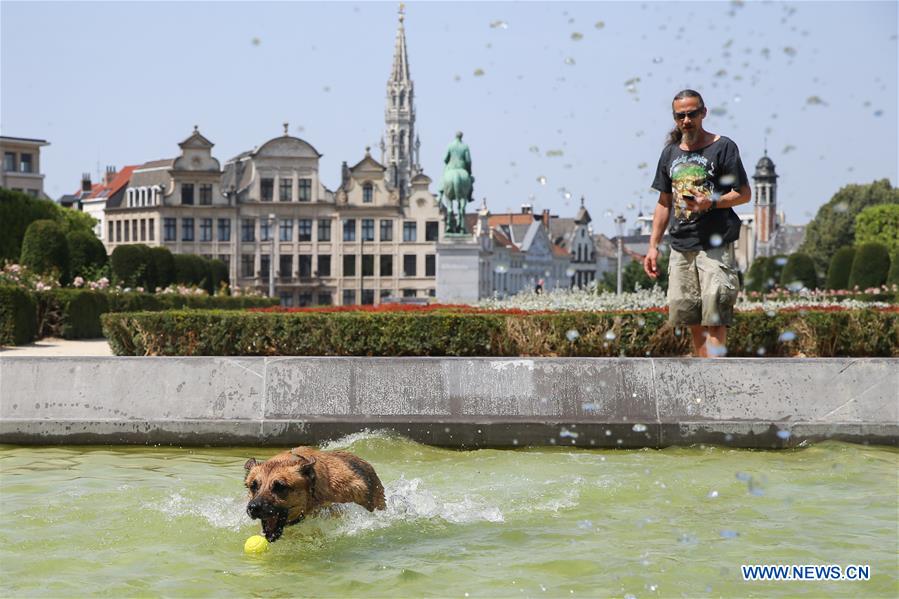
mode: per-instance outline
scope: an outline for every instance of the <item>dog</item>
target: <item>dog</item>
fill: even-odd
[[[374,469],[369,463],[350,453],[342,451],[321,451],[308,447],[298,447],[274,456],[267,461],[258,462],[252,457],[245,464],[245,484],[249,492],[247,512],[251,519],[261,520],[263,534],[270,543],[280,538],[285,527],[302,522],[308,515],[338,503],[356,503],[371,512],[385,509],[384,488]]]

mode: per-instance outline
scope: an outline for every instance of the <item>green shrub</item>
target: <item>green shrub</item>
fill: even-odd
[[[745,287],[746,291],[750,291],[761,292],[766,290],[765,281],[765,272],[769,258],[763,256],[759,256],[754,259],[750,267],[746,278]]]
[[[67,284],[70,280],[70,255],[65,233],[63,227],[54,220],[38,220],[31,223],[26,230],[23,242],[20,263],[35,272],[41,274],[57,273],[60,283]]]
[[[763,277],[763,290],[767,291],[777,286],[780,282],[783,270],[788,260],[787,256],[783,255],[777,255],[769,258],[765,264],[765,269]]]
[[[96,272],[107,264],[108,258],[104,245],[93,233],[81,230],[69,231],[66,237],[68,245],[70,257],[71,274],[72,278],[77,276],[86,277]]]
[[[148,291],[153,291],[156,287],[165,288],[172,284],[175,280],[175,262],[172,253],[166,247],[151,247],[149,251],[150,265],[154,286],[148,287]]]
[[[208,260],[198,255],[190,254],[174,254],[175,272],[175,282],[181,284],[189,286],[195,285],[203,288],[209,291],[208,286],[211,286],[211,278],[210,269],[208,265]]]
[[[855,254],[855,248],[850,246],[844,246],[837,251],[831,260],[827,274],[826,289],[833,290],[840,290],[849,289],[849,280],[851,272],[852,264]]]
[[[869,206],[858,213],[855,219],[855,240],[856,244],[871,242],[877,242],[886,245],[890,252],[899,251],[899,203],[891,203]]]
[[[874,242],[857,245],[849,280],[849,287],[863,289],[879,286],[886,282],[890,267],[890,258],[886,245]]]
[[[229,284],[229,278],[228,265],[222,260],[215,259],[215,260],[210,261],[211,279],[213,292],[217,292],[223,283],[225,284]]]
[[[625,312],[620,313],[566,312],[541,314],[463,313],[450,310],[418,313],[384,312],[336,312],[256,313],[197,310],[108,314],[102,316],[104,331],[116,355],[375,356],[680,356],[690,353],[689,335],[670,326],[663,311]],[[738,312],[727,339],[730,356],[784,356],[802,353],[808,356],[899,356],[899,312],[870,310],[839,311],[783,310],[771,316],[763,311]],[[573,341],[568,338],[572,329],[580,334]]]
[[[147,288],[149,283],[153,283],[149,265],[151,252],[149,247],[143,244],[118,245],[113,251],[110,260],[114,279],[127,287],[135,287],[142,286]]]
[[[108,311],[107,295],[98,291],[78,289],[54,289],[38,294],[39,312],[39,332],[42,337],[49,336],[71,339],[96,338],[103,336],[100,320],[100,316]]]
[[[51,200],[33,197],[28,194],[0,187],[0,264],[5,260],[15,262],[20,259],[25,232],[32,222],[45,219],[54,220],[60,224],[66,232],[77,230],[92,231],[95,221],[92,217],[79,211],[61,207]]]
[[[810,290],[816,289],[818,285],[814,261],[808,256],[801,253],[794,253],[789,256],[781,274],[780,283],[781,287],[786,288],[793,288],[798,284]]]
[[[37,332],[37,307],[34,297],[24,289],[17,287],[2,285],[0,289],[0,345],[20,345],[30,343],[35,339]]]
[[[887,284],[892,285],[899,285],[899,249],[892,254],[890,270],[887,279]]]

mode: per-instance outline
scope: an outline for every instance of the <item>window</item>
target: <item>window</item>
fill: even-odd
[[[212,184],[201,184],[199,188],[199,205],[212,205],[212,194],[213,188]]]
[[[318,242],[331,241],[331,220],[318,220]]]
[[[194,218],[182,218],[182,241],[194,241]]]
[[[254,277],[254,256],[251,254],[241,254],[241,277],[248,278]]]
[[[262,254],[260,257],[260,271],[261,277],[263,281],[268,282],[270,277],[271,263],[270,256],[267,254]]]
[[[287,219],[279,221],[279,240],[283,242],[289,242],[293,241],[293,219]]]
[[[260,193],[261,201],[266,202],[270,202],[273,200],[273,196],[274,180],[271,178],[261,178]]]
[[[140,219],[140,240],[145,242],[146,238],[146,219]]]
[[[343,291],[343,300],[342,305],[354,305],[356,301],[356,295],[355,290],[350,290],[348,289]]]
[[[380,273],[379,273],[381,277],[388,277],[393,275],[392,269],[393,261],[393,255],[381,255],[380,258]]]
[[[320,305],[332,305],[332,295],[329,293],[319,293],[317,297],[317,303]]]
[[[412,298],[416,297],[416,290],[414,289],[403,289],[402,292],[402,296],[405,298]]]
[[[438,221],[426,221],[425,241],[438,241],[439,232],[439,225]]]
[[[427,295],[430,297],[436,297],[436,289],[432,288],[427,290]]]
[[[135,243],[136,242],[138,241],[138,221],[137,219],[133,219],[132,221],[131,219],[132,239]]]
[[[412,254],[407,254],[403,256],[403,272],[402,276],[407,277],[416,277],[416,255]]]
[[[309,179],[302,178],[298,180],[299,194],[298,200],[302,202],[307,202],[311,201],[312,180]]]
[[[427,254],[425,257],[425,277],[436,277],[436,254]]]
[[[298,242],[311,242],[312,238],[312,219],[298,219]]]
[[[114,229],[114,225],[112,221],[108,221],[108,235],[107,239],[110,243],[114,241],[114,235],[113,237]]]
[[[374,276],[374,255],[367,254],[362,256],[362,265],[361,274],[363,277],[368,276]]]
[[[213,241],[213,218],[203,218],[200,222],[200,242],[206,242]]]
[[[149,220],[148,218],[149,237],[149,241],[154,241],[155,239],[155,219],[151,218]]]
[[[293,259],[293,255],[281,255],[279,258],[279,275],[281,278],[288,279],[292,278]]]
[[[416,222],[412,221],[403,221],[403,242],[413,242],[417,241],[417,233]]]
[[[20,156],[20,172],[25,173],[30,173],[34,172],[32,157],[31,153],[21,153]]]
[[[251,242],[255,241],[255,220],[251,218],[242,219],[241,228],[241,241],[246,242]]]
[[[381,300],[381,303],[385,303],[384,300],[388,298],[392,295],[392,290],[388,289],[381,289],[379,293],[379,296]]]
[[[356,275],[355,268],[356,261],[355,259],[355,255],[344,255],[343,258],[343,277],[352,277]]]
[[[362,289],[362,305],[374,305],[374,289]]]
[[[4,152],[4,171],[13,172],[17,169],[15,167],[16,161],[16,156],[14,152]]]
[[[293,182],[292,178],[281,178],[279,187],[280,191],[279,198],[281,202],[289,202],[293,200],[292,193],[292,188]]]
[[[121,242],[122,240],[121,221],[115,221],[116,231],[116,237],[115,242]],[[174,218],[170,219],[166,219],[166,221],[172,221],[172,229],[171,240],[175,240],[175,229]]]
[[[363,203],[373,203],[373,184],[366,182],[363,186]]]
[[[264,219],[260,219],[260,241],[271,241],[271,227],[272,221],[267,218],[262,218]]]
[[[317,273],[319,277],[331,277],[331,255],[318,255],[318,269]]]
[[[355,224],[356,223],[355,219],[345,219],[343,222],[343,241],[355,241],[356,237]]]
[[[176,218],[164,218],[164,241],[176,241]]]
[[[230,241],[231,220],[226,218],[218,218],[218,240],[221,242],[226,242]]]
[[[308,306],[312,304],[312,294],[307,292],[299,293],[299,297],[298,306],[303,307]]]
[[[183,183],[181,186],[181,203],[184,205],[194,205],[194,185],[191,183]]]
[[[300,278],[310,278],[312,275],[312,255],[299,255],[298,258],[298,269]]]
[[[123,225],[124,231],[124,241],[129,243],[130,239],[130,232],[129,221],[125,220]]]
[[[374,219],[362,219],[362,241],[374,241]]]
[[[393,220],[387,219],[382,219],[380,222],[380,241],[392,241],[393,224]]]
[[[286,307],[293,307],[293,296],[292,292],[288,291],[282,291],[279,295],[280,305]]]

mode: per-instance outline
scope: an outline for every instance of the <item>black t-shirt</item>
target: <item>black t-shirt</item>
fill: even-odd
[[[701,213],[693,213],[687,209],[682,197],[693,195],[697,190],[715,199],[733,190],[739,190],[748,180],[736,143],[723,135],[717,140],[702,149],[691,151],[682,150],[678,144],[670,144],[662,151],[652,188],[658,191],[673,194],[673,215],[669,232],[672,248],[681,251],[696,251],[735,241],[739,238],[741,221],[732,208],[720,208]]]

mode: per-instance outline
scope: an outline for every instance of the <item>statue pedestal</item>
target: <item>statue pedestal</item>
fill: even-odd
[[[475,237],[470,234],[456,235],[446,234],[443,242],[437,244],[436,248],[437,256],[437,276],[436,297],[440,303],[476,302],[480,299],[479,278],[480,269],[479,265],[481,248]]]

